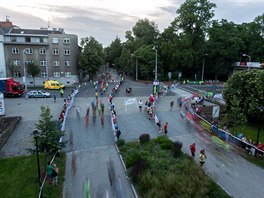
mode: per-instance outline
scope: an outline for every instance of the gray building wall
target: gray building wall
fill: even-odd
[[[15,33],[10,32],[5,35],[4,47],[5,53],[6,68],[8,77],[14,77],[15,80],[25,83],[29,86],[33,86],[33,78],[27,74],[26,83],[23,78],[24,74],[24,64],[28,61],[34,61],[40,67],[41,71],[39,75],[35,77],[35,84],[38,86],[42,86],[44,81],[50,79],[58,80],[59,81],[67,86],[70,86],[79,81],[78,78],[78,59],[79,55],[78,38],[76,35],[66,34],[62,31],[55,31],[55,33],[46,30],[42,31],[41,30],[23,31],[22,28],[20,32],[16,31]],[[18,54],[13,54],[11,49],[15,47],[19,50]],[[33,52],[32,54],[27,54],[27,48],[31,48]],[[40,49],[44,49],[46,50],[46,54],[40,54]],[[54,49],[58,49],[59,53],[58,55],[54,54],[53,51]],[[25,37],[29,38],[33,38],[33,42],[28,40],[28,42],[24,39]],[[43,64],[43,60],[47,62],[47,66],[45,65],[41,66],[41,61]],[[64,50],[69,50],[70,54],[65,55]],[[58,66],[54,66],[54,61],[60,62]],[[34,42],[34,40],[40,38],[42,42]],[[14,61],[17,61],[21,64],[14,66]],[[71,63],[67,66],[65,66],[65,62],[66,60]],[[69,40],[69,43],[65,43],[63,39]],[[53,43],[54,39],[58,41],[58,43]],[[45,72],[48,76],[44,74]]]

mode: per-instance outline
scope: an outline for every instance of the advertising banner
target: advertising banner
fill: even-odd
[[[3,93],[0,93],[0,116],[4,116],[5,114],[4,100],[4,96]]]

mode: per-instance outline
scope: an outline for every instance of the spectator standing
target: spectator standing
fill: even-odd
[[[117,141],[118,141],[121,134],[121,132],[118,127],[115,127],[115,135],[117,139]]]
[[[167,136],[168,130],[168,122],[165,122],[164,126],[163,127],[164,134]]]
[[[190,149],[193,160],[195,158],[196,146],[195,142],[194,144],[193,142],[190,146]]]
[[[203,148],[200,152],[199,159],[201,167],[204,165],[206,158],[205,150]]]
[[[53,95],[54,102],[56,102],[56,94]]]

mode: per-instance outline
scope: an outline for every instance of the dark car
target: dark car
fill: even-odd
[[[47,92],[39,90],[33,90],[29,92],[28,95],[29,98],[47,98],[51,97],[51,94]]]

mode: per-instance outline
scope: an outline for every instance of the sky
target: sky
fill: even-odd
[[[0,20],[5,22],[7,15],[13,24],[25,29],[39,29],[40,27],[59,28],[63,28],[66,33],[77,35],[79,39],[86,37],[92,36],[105,47],[109,46],[116,37],[120,38],[122,42],[125,41],[125,32],[132,29],[138,20],[146,18],[156,23],[160,32],[163,32],[177,16],[176,11],[185,0],[46,0],[42,1],[38,0],[0,0]],[[211,0],[209,1],[216,4],[214,19],[226,19],[235,23],[251,22],[256,17],[264,13],[264,0]]]

